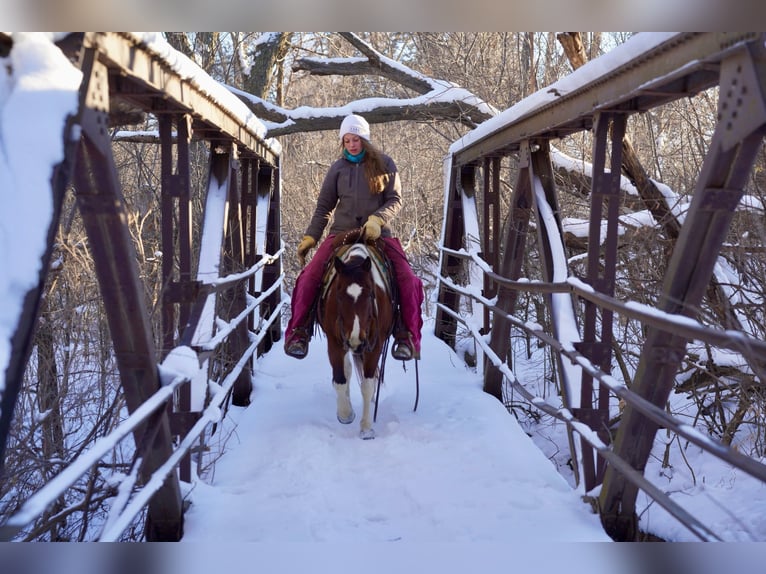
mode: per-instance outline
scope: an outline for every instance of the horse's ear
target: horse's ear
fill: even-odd
[[[370,257],[366,257],[363,263],[363,270],[366,271],[370,271],[371,269],[372,262]]]

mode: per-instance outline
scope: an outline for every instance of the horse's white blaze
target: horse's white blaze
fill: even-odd
[[[359,244],[354,244],[347,251],[343,258],[345,262],[353,256],[365,257],[369,257],[369,250],[365,245]],[[387,291],[387,287],[384,278],[379,269],[376,263],[373,263],[371,270],[375,284],[380,288]]]
[[[361,327],[360,325],[359,316],[355,315],[353,326],[349,338],[349,344],[352,349],[356,349],[361,343],[360,336]]]
[[[363,290],[361,286],[357,283],[353,283],[348,286],[346,291],[349,296],[356,302],[361,294]]]

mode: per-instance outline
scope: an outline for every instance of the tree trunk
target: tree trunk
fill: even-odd
[[[278,79],[282,77],[281,68],[292,38],[292,33],[281,32],[270,35],[268,41],[260,43],[254,55],[254,61],[250,73],[244,80],[243,90],[267,101],[275,71]],[[281,93],[281,86],[278,85],[276,91]]]

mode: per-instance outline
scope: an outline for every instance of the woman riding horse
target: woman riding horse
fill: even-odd
[[[308,253],[317,243],[333,214],[333,221],[327,237],[318,248],[311,261],[303,269],[296,280],[291,301],[291,316],[285,333],[285,353],[300,360],[306,356],[313,326],[312,309],[320,288],[325,267],[333,253],[333,237],[361,226],[364,240],[382,239],[386,256],[391,262],[396,280],[402,325],[395,331],[392,357],[405,361],[420,357],[421,330],[423,324],[421,309],[424,296],[422,282],[413,272],[399,240],[392,235],[388,224],[401,208],[402,199],[400,178],[394,161],[371,144],[369,123],[363,118],[352,114],[343,119],[340,130],[342,156],[331,165],[322,185],[313,216],[297,251],[302,265]]]

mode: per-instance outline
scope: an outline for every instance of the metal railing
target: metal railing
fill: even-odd
[[[480,331],[466,325],[488,359],[484,363],[484,390],[503,401],[503,390],[508,384],[533,406],[567,422],[575,480],[588,492],[600,485],[600,494],[594,502],[607,532],[617,540],[635,540],[639,534],[635,502],[638,489],[646,491],[703,540],[717,538],[642,477],[658,428],[667,428],[758,480],[766,481],[766,466],[668,415],[664,410],[690,339],[738,352],[757,376],[766,364],[766,344],[742,331],[705,328],[695,317],[710,283],[715,264],[762,141],[766,119],[766,104],[761,88],[765,82],[763,33],[678,33],[635,38],[602,58],[601,66],[583,67],[465,135],[450,150],[435,334],[455,346],[462,299],[473,299],[483,309],[484,321]],[[618,232],[626,120],[629,116],[717,86],[720,92],[718,122],[688,211],[675,244],[655,307],[616,300]],[[575,277],[569,272],[551,140],[592,129],[593,147],[586,277]],[[556,411],[524,390],[506,361],[509,356],[511,327],[520,329],[553,349],[563,409]],[[611,376],[615,318],[638,322],[647,336],[640,344],[640,361],[630,388]],[[513,317],[520,295],[541,295],[551,327],[546,333]],[[516,177],[503,220],[500,207],[502,160],[507,158]],[[610,401],[617,398],[625,403],[616,432],[610,426]],[[525,264],[539,268],[542,282],[521,278]],[[465,289],[467,259],[482,275]],[[647,205],[657,203],[658,192],[638,190]],[[528,236],[536,243],[536,250],[527,249]],[[530,250],[540,259],[527,264]],[[571,326],[576,326],[576,337],[572,341]]]
[[[136,448],[127,477],[119,484],[99,540],[115,540],[145,510],[144,535],[148,541],[177,541],[183,536],[183,502],[179,482],[190,480],[190,452],[218,422],[228,404],[247,405],[252,388],[252,362],[281,338],[282,287],[283,275],[281,266],[279,144],[264,139],[265,129],[236,97],[179,54],[168,59],[168,46],[152,37],[118,33],[70,34],[58,46],[83,70],[78,111],[60,130],[67,145],[65,158],[52,181],[54,201],[59,208],[71,183],[86,231],[106,315],[128,416],[111,432],[93,444],[0,524],[0,540],[23,539],[25,529],[70,487],[131,434]],[[161,150],[161,205],[162,289],[158,322],[144,301],[147,290],[140,274],[108,128],[115,102],[138,113],[155,115],[158,128],[154,138]],[[206,142],[209,148],[207,185],[202,213],[193,214],[190,141]],[[38,306],[31,304],[23,311],[13,351],[15,357],[29,357]],[[21,361],[9,370],[15,390],[26,365]],[[45,276],[27,300],[34,303],[41,296]],[[47,269],[53,246],[49,245],[43,260]],[[197,269],[193,268],[194,253],[200,255]]]
[[[449,289],[489,310],[496,316],[502,316],[517,329],[536,339],[556,353],[584,369],[596,380],[607,388],[617,397],[663,428],[667,428],[717,458],[766,483],[766,465],[708,436],[632,391],[623,383],[603,371],[587,357],[543,330],[504,312],[493,301],[442,276],[440,280]],[[556,408],[543,398],[530,393],[506,362],[499,357],[476,326],[465,320],[465,316],[437,302],[440,309],[461,323],[469,332],[493,368],[498,369],[505,378],[506,383],[531,406],[564,423],[633,484],[645,492],[702,541],[720,541],[719,536],[631,466],[605,443],[589,425],[577,418],[568,407]],[[688,317],[663,315],[650,308],[643,310],[633,304],[629,305],[595,292],[575,279],[559,284],[542,282],[512,281],[492,272],[488,264],[475,253],[442,249],[452,256],[468,259],[495,281],[522,293],[543,293],[566,292],[609,308],[623,316],[668,330],[680,329],[691,338],[721,347],[747,353],[754,352],[761,357],[766,357],[766,344],[742,333],[713,329],[692,321]]]

